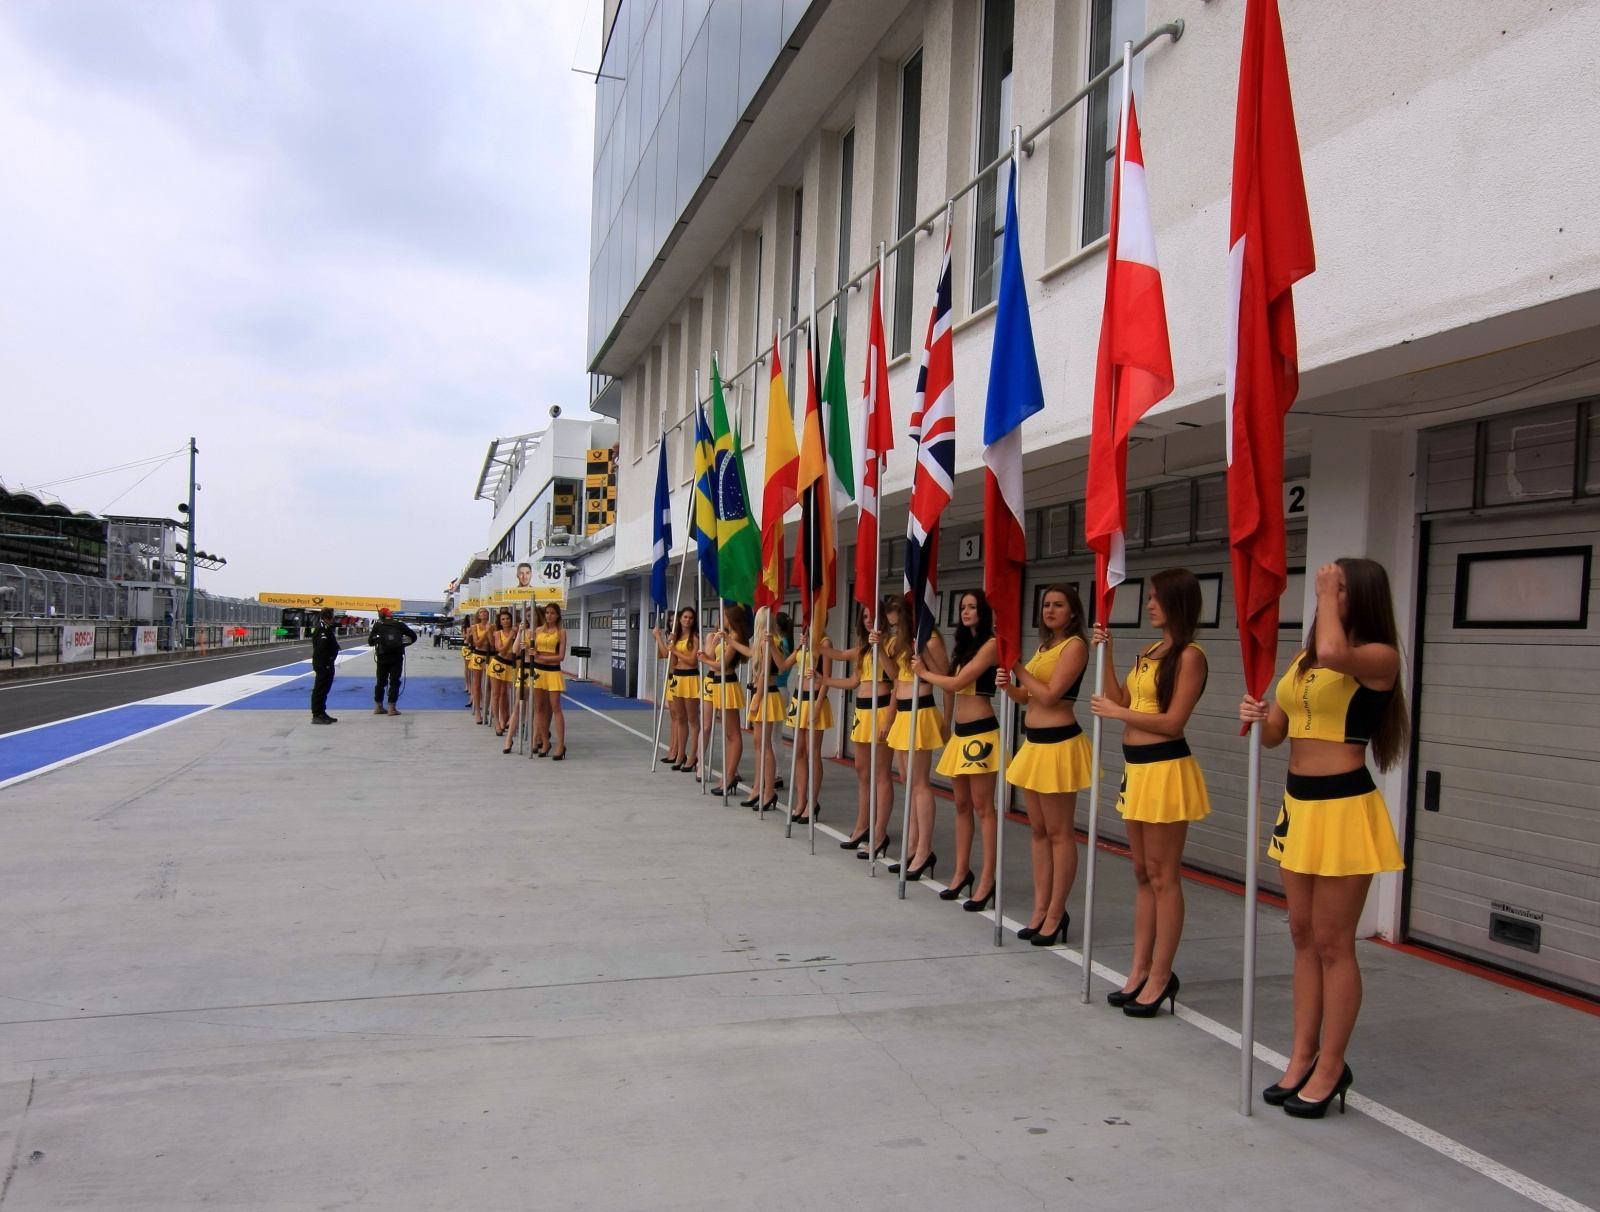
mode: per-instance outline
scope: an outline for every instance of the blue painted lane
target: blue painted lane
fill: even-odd
[[[0,781],[8,780],[129,737],[203,710],[203,706],[184,704],[131,704],[93,715],[62,721],[29,731],[0,736]]]
[[[451,711],[466,710],[468,702],[461,677],[406,677],[398,705],[402,711]],[[222,710],[274,710],[309,711],[309,698],[313,678],[305,676],[226,705]],[[336,715],[341,711],[371,710],[375,680],[371,673],[348,675],[342,670],[337,673],[329,698],[329,712]],[[604,687],[568,678],[566,696],[601,711],[651,710],[651,705],[640,700],[617,697]]]

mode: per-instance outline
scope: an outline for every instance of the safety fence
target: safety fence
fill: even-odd
[[[7,667],[82,662],[187,650],[209,651],[292,642],[294,637],[282,634],[278,627],[265,625],[207,624],[188,628],[181,625],[118,623],[98,623],[88,620],[73,623],[0,625],[0,659]]]

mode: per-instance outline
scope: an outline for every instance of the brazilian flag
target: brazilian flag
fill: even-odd
[[[742,452],[731,431],[719,371],[713,359],[711,374],[713,413],[715,506],[717,539],[718,591],[722,599],[753,607],[761,563],[760,538],[750,514]]]

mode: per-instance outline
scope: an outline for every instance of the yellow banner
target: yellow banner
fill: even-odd
[[[384,607],[397,611],[401,608],[401,600],[397,598],[380,598],[274,593],[259,593],[258,599],[261,603],[280,606],[318,609],[328,607],[338,610],[372,612]]]

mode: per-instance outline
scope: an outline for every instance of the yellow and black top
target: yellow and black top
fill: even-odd
[[[1069,636],[1066,641],[1048,649],[1040,648],[1024,667],[1030,675],[1048,685],[1061,656],[1072,642],[1085,642],[1078,636]],[[1064,693],[1060,701],[1067,702],[1076,702],[1084,678],[1081,671],[1078,678]],[[994,682],[993,669],[988,673],[991,695]]]
[[[1292,739],[1313,739],[1360,745],[1368,744],[1380,723],[1394,692],[1373,690],[1363,686],[1353,676],[1329,669],[1314,667],[1300,674],[1298,658],[1276,685],[1276,700],[1288,718],[1287,738]]]
[[[539,668],[554,669],[559,668],[560,662],[553,659],[560,647],[561,635],[559,631],[545,631],[541,629],[534,632],[534,662]]]
[[[683,660],[690,663],[688,667],[683,669],[682,672],[693,672],[697,667],[694,663],[694,657],[696,646],[693,640],[688,636],[670,646],[672,651]]]
[[[996,667],[992,665],[978,676],[974,683],[969,684],[955,692],[958,695],[975,695],[993,699],[996,693]],[[952,676],[958,675],[962,667],[958,666],[952,670]]]
[[[1131,711],[1148,714],[1161,714],[1157,682],[1157,677],[1162,658],[1152,656],[1163,641],[1159,641],[1139,655],[1129,673],[1126,683],[1130,698],[1129,707]],[[1188,646],[1204,655],[1204,651],[1197,643]]]

